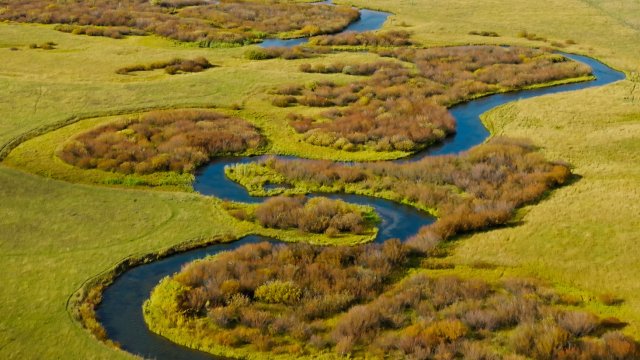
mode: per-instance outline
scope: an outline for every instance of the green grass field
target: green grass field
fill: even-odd
[[[494,133],[532,138],[550,159],[563,159],[573,164],[580,179],[523,212],[521,225],[475,235],[456,241],[451,261],[467,265],[482,262],[506,266],[486,276],[498,277],[502,274],[534,275],[561,287],[576,288],[592,296],[610,291],[626,300],[621,306],[599,310],[631,322],[626,331],[640,339],[640,206],[640,85],[629,80],[603,88],[543,97],[507,105],[488,114],[484,120]],[[56,180],[17,169],[10,157],[0,168],[0,258],[4,269],[0,274],[0,357],[9,359],[92,358],[99,359],[128,358],[127,354],[111,349],[95,340],[70,317],[66,304],[69,297],[91,277],[101,274],[127,256],[157,251],[197,237],[222,235],[239,236],[252,230],[236,224],[214,201],[194,194],[104,187]],[[76,36],[53,31],[50,26],[4,24],[0,24],[0,147],[23,134],[76,117],[103,116],[160,107],[211,106],[226,108],[243,105],[240,114],[262,127],[273,141],[271,151],[331,158],[344,158],[342,154],[287,141],[293,133],[282,125],[282,116],[287,110],[265,110],[268,100],[264,91],[276,85],[308,81],[320,76],[294,71],[300,63],[326,60],[249,62],[243,58],[244,48],[216,49],[195,49],[154,37],[133,37],[123,40]],[[522,29],[556,41],[574,40],[578,43],[563,49],[592,55],[632,75],[640,70],[637,2],[626,0],[617,2],[544,0],[535,4],[503,0],[479,1],[404,0],[393,4],[380,0],[358,0],[351,3],[392,10],[395,14],[384,27],[412,30],[416,39],[427,44],[502,43],[538,46],[550,44],[516,37]],[[114,74],[118,67],[179,57],[204,56],[220,67],[196,74],[169,76],[159,71],[127,76]],[[29,43],[57,42],[57,50],[28,50]],[[471,30],[499,32],[503,37],[493,38],[467,35]],[[338,58],[364,59],[371,55],[341,53]],[[484,277],[484,271],[468,270]],[[329,75],[337,81],[344,75]],[[46,156],[38,160],[47,165]]]

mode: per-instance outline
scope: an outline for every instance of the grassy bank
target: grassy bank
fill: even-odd
[[[506,134],[529,137],[542,146],[546,157],[552,159],[564,158],[574,166],[573,172],[581,178],[570,186],[560,189],[540,204],[526,209],[519,226],[474,235],[458,243],[454,252],[455,261],[466,263],[483,261],[516,269],[520,272],[590,290],[596,293],[614,293],[626,301],[615,309],[616,316],[630,320],[629,333],[640,336],[640,285],[637,280],[640,276],[638,236],[640,207],[640,155],[640,91],[630,80],[607,87],[545,97],[505,105],[485,115],[484,121],[494,134]]]

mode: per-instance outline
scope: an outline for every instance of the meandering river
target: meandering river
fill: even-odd
[[[186,252],[130,269],[119,277],[105,290],[102,301],[96,312],[110,339],[119,342],[124,350],[147,358],[162,359],[204,359],[221,358],[181,346],[149,331],[143,319],[142,306],[152,290],[162,278],[179,271],[184,264],[223,251],[231,250],[243,245],[263,241],[276,241],[256,236],[248,236],[229,244],[218,244]],[[466,150],[485,141],[490,134],[479,119],[481,114],[495,107],[512,101],[561,92],[577,90],[600,86],[624,79],[624,74],[588,57],[563,53],[562,55],[590,66],[596,79],[592,81],[488,96],[452,107],[450,110],[457,122],[457,134],[442,143],[399,162],[415,161],[427,156],[453,154]],[[392,238],[404,239],[416,233],[419,228],[434,221],[433,217],[416,209],[385,200],[362,196],[343,194],[330,194],[330,198],[338,198],[348,202],[373,206],[381,218],[380,229],[376,241]],[[203,194],[240,202],[259,202],[265,199],[251,197],[243,187],[227,179],[224,174],[224,167],[234,163],[256,161],[260,158],[236,158],[219,158],[198,171],[194,185],[195,190]],[[361,19],[349,26],[345,31],[366,31],[379,29],[390,14],[371,10],[361,10]],[[267,40],[262,46],[292,46],[304,43],[307,39]]]

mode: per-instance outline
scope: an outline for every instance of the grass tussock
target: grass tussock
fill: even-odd
[[[163,69],[168,74],[173,75],[181,73],[198,72],[214,67],[205,57],[198,57],[193,59],[186,59],[176,58],[168,61],[160,62],[156,62],[148,64],[141,64],[133,65],[121,68],[115,71],[118,74],[125,75],[133,72],[148,71]]]
[[[84,169],[98,169],[129,174],[146,174],[163,171],[182,173],[191,172],[214,156],[224,154],[241,153],[251,149],[255,149],[263,144],[263,139],[254,127],[244,120],[224,115],[213,111],[197,110],[177,110],[173,111],[156,111],[144,114],[136,119],[124,119],[100,126],[79,135],[66,142],[58,152],[58,156],[66,162]]]
[[[458,353],[466,359],[507,359],[517,355],[540,359],[600,359],[602,354],[615,354],[612,359],[631,359],[640,355],[640,344],[610,328],[595,315],[583,311],[565,310],[556,305],[560,296],[552,290],[527,279],[510,279],[494,284],[475,279],[464,280],[453,276],[432,277],[420,272],[406,277],[402,276],[412,259],[423,255],[394,239],[383,243],[356,247],[315,247],[300,244],[290,245],[254,244],[185,266],[181,272],[162,281],[145,304],[145,319],[156,332],[173,329],[173,333],[184,337],[176,339],[204,350],[222,347],[235,356],[251,352],[294,355],[311,357],[324,351],[357,358],[384,356],[395,358],[452,358]]]
[[[107,0],[87,1],[78,1],[64,4],[41,0],[27,2],[11,0],[4,2],[0,16],[0,20],[32,23],[61,24],[60,31],[97,36],[105,36],[119,38],[128,35],[154,34],[185,42],[198,42],[202,47],[218,43],[242,44],[255,42],[267,36],[299,37],[337,32],[359,18],[358,11],[346,6],[317,5],[297,3],[232,1],[222,1],[213,3],[198,1],[158,1],[134,0],[123,2],[115,2]]]

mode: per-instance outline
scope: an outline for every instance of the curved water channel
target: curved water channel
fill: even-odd
[[[152,290],[162,278],[179,271],[183,265],[194,260],[239,247],[246,244],[274,240],[256,236],[248,236],[229,244],[218,244],[186,252],[130,269],[116,279],[114,283],[105,290],[102,301],[97,310],[97,315],[107,332],[109,338],[120,343],[124,350],[147,358],[162,359],[210,359],[219,357],[178,345],[148,330],[143,318],[142,306]],[[624,79],[624,74],[613,69],[594,59],[578,55],[562,54],[567,57],[591,66],[596,79],[592,81],[488,96],[452,107],[450,110],[457,122],[458,133],[441,144],[397,162],[415,161],[427,156],[453,154],[466,150],[485,141],[490,134],[479,119],[481,114],[495,107],[512,101],[561,92],[600,86]],[[341,199],[351,203],[364,204],[374,207],[381,219],[380,228],[376,241],[392,238],[404,239],[416,233],[419,228],[432,222],[434,218],[413,208],[382,199],[346,194],[327,194],[328,197]],[[251,197],[243,187],[227,179],[224,174],[224,167],[231,164],[255,161],[261,158],[246,158],[232,157],[217,159],[198,171],[194,185],[195,190],[203,194],[240,202],[255,203],[264,199]],[[389,14],[361,9],[361,19],[344,31],[374,30],[380,28]],[[273,40],[264,45],[292,46],[302,43],[307,39]]]

